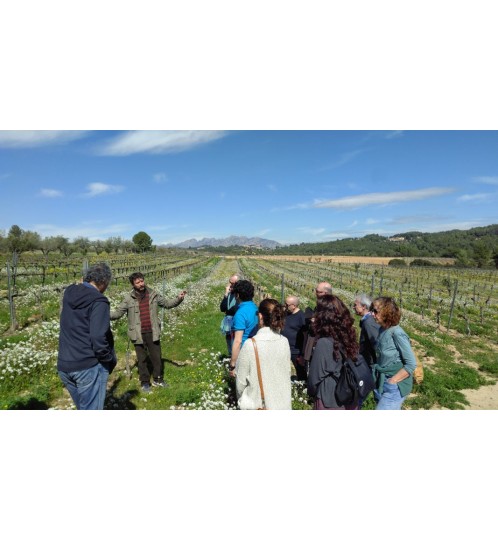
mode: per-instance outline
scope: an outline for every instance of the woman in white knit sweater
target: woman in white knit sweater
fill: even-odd
[[[283,306],[273,299],[266,299],[260,302],[258,316],[260,329],[254,338],[258,350],[266,409],[273,410],[292,410],[291,391],[291,355],[288,340],[280,334],[285,322],[285,312]],[[244,344],[236,361],[236,386],[238,403],[240,410],[256,410],[262,408],[262,401],[253,342],[249,339]]]

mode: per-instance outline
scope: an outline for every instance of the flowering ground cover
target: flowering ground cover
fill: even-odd
[[[349,305],[353,302],[358,286],[353,273],[335,283],[325,267],[321,276],[314,264],[309,274],[302,270],[304,263],[285,262],[276,264],[254,259],[206,258],[203,262],[173,277],[159,281],[147,280],[147,284],[168,298],[175,297],[183,288],[188,291],[185,301],[177,308],[161,311],[163,323],[161,342],[167,388],[154,388],[150,394],[144,394],[140,388],[134,352],[127,339],[127,317],[112,323],[118,359],[118,365],[110,378],[106,408],[111,410],[134,409],[186,410],[207,409],[227,410],[236,409],[233,383],[228,376],[228,361],[224,336],[218,330],[223,315],[218,309],[228,277],[238,271],[258,285],[258,293],[281,299],[281,274],[286,271],[285,295],[293,293],[301,297],[303,308],[315,305],[313,289],[319,278],[331,280],[336,294]],[[73,409],[72,401],[60,382],[56,370],[59,325],[58,318],[60,298],[63,284],[51,284],[47,286],[30,286],[21,291],[15,302],[22,327],[14,333],[8,332],[6,325],[0,339],[0,409]],[[498,347],[495,327],[489,334],[486,325],[475,327],[470,335],[456,329],[448,331],[430,318],[404,307],[402,325],[411,337],[416,350],[425,367],[425,381],[416,387],[403,406],[407,409],[460,409],[469,406],[465,391],[495,384],[498,378]],[[293,384],[293,409],[311,409],[310,400],[303,385]],[[130,286],[126,281],[112,284],[106,292],[113,308],[117,306]],[[8,320],[8,301],[0,298],[0,323]],[[364,407],[371,410],[374,406],[373,400],[368,400]],[[132,367],[130,379],[127,369],[127,357]]]

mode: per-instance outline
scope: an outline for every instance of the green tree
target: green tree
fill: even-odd
[[[57,248],[60,252],[62,254],[66,257],[70,255],[76,250],[75,246],[69,243],[69,239],[61,235],[59,235],[55,237],[55,241],[57,245]]]
[[[146,232],[140,231],[131,238],[135,246],[137,251],[141,252],[150,251],[152,248],[152,239]]]
[[[97,255],[100,255],[103,251],[104,253],[105,249],[104,242],[101,240],[95,240],[93,244],[94,249]]]
[[[25,232],[17,225],[12,225],[9,231],[7,238],[7,246],[9,251],[13,253],[22,253],[24,250],[22,237]]]
[[[0,253],[5,253],[7,250],[7,240],[5,236],[5,232],[2,230],[0,230]]]
[[[461,249],[456,251],[455,258],[455,266],[464,268],[472,266],[468,256],[467,250]]]
[[[481,268],[487,264],[491,257],[491,250],[484,241],[478,239],[475,243],[473,247],[473,258],[476,263],[478,268]]]
[[[46,237],[41,240],[39,248],[42,252],[46,259],[47,259],[50,252],[55,252],[58,248],[58,241],[57,237],[51,236],[50,237]]]
[[[25,231],[23,237],[24,247],[26,251],[30,251],[39,250],[40,248],[41,239],[40,235],[36,232],[32,231]]]
[[[6,241],[7,247],[10,252],[19,254],[26,251],[39,249],[41,240],[40,236],[38,233],[21,229],[18,225],[13,225],[10,229]]]
[[[121,247],[123,252],[126,253],[132,253],[135,247],[134,243],[130,240],[124,240]]]
[[[73,245],[77,251],[81,253],[83,255],[87,255],[88,252],[90,248],[91,244],[90,240],[86,237],[81,236],[76,238],[75,238],[73,242]]]
[[[402,259],[391,259],[388,264],[388,266],[403,266],[403,267],[407,266],[406,261]]]

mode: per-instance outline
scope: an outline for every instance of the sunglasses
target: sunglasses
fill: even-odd
[[[370,311],[374,314],[378,314],[380,311],[379,309],[375,308],[374,308]]]

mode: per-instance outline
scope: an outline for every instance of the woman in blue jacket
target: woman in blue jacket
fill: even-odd
[[[377,343],[377,361],[373,368],[374,375],[377,385],[374,395],[377,402],[376,410],[399,410],[412,389],[413,385],[413,372],[416,366],[416,360],[410,345],[410,340],[407,334],[399,325],[401,317],[401,311],[393,299],[389,297],[378,297],[373,302],[372,314],[381,327]]]

